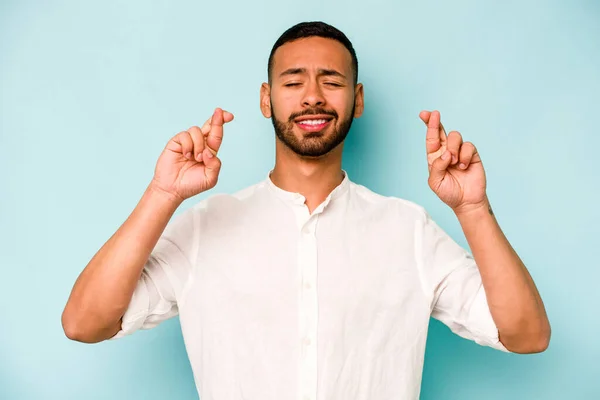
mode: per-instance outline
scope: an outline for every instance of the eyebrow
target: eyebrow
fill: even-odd
[[[335,70],[331,69],[318,69],[317,75],[322,76],[334,76],[346,79],[346,76],[339,72]],[[308,71],[304,68],[291,68],[284,71],[280,74],[280,77],[291,75],[305,74]]]

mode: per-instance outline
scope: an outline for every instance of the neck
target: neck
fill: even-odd
[[[344,177],[341,168],[341,159],[343,144],[339,146],[323,157],[313,158],[301,157],[294,153],[277,139],[276,148],[276,159],[275,166],[271,175],[271,179],[274,184],[283,190],[296,193],[300,193],[306,199],[305,203],[311,213],[319,205],[324,201],[327,197],[342,181]]]

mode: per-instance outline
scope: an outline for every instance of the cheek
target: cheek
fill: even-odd
[[[281,121],[287,121],[289,117],[295,110],[294,105],[297,103],[293,96],[294,95],[286,94],[285,95],[273,96],[271,98],[271,103],[275,118]]]
[[[350,115],[354,106],[354,99],[353,94],[349,95],[345,93],[340,93],[339,95],[333,96],[328,100],[329,107],[335,109],[338,114],[340,122],[346,120]]]

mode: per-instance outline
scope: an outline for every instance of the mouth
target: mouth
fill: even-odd
[[[318,132],[326,128],[331,122],[333,118],[328,115],[310,115],[308,116],[304,116],[299,118],[294,121],[298,127],[307,132]]]

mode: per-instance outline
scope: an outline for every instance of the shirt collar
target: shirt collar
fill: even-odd
[[[305,203],[305,197],[299,193],[287,191],[282,189],[274,184],[270,176],[273,171],[274,170],[270,170],[268,174],[266,179],[266,183],[273,193],[283,200],[302,205]],[[350,182],[348,175],[346,171],[342,169],[342,173],[345,175],[341,183],[335,188],[332,191],[327,197],[323,204],[323,205],[327,205],[330,201],[335,199],[339,197],[344,194],[347,190]]]

